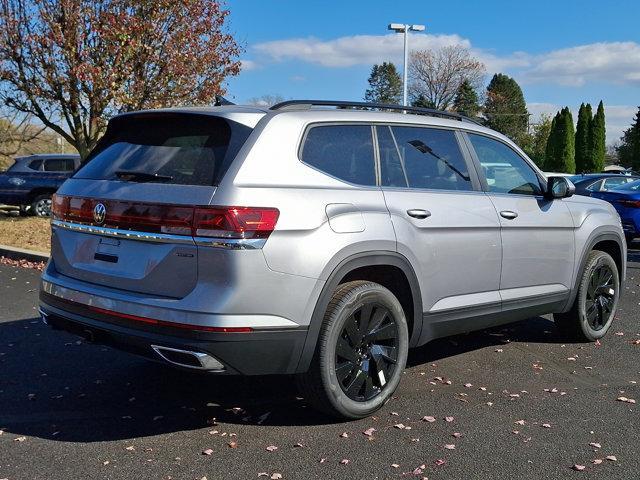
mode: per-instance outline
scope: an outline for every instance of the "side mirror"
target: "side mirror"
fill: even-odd
[[[565,198],[572,196],[575,192],[575,187],[572,182],[565,177],[559,176],[552,176],[547,178],[547,182],[546,197],[550,199],[554,199]]]

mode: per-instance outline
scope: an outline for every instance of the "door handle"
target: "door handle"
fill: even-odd
[[[505,211],[501,211],[500,214],[503,218],[512,220],[516,218],[517,218],[518,214],[516,212],[507,210],[503,210]]]
[[[418,219],[425,219],[431,216],[431,212],[427,210],[421,209],[408,209],[406,213],[411,217]]]

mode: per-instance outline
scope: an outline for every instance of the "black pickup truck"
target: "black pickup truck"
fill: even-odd
[[[0,173],[0,204],[19,206],[21,213],[39,216],[49,216],[51,208],[51,197],[61,185],[80,165],[80,156],[71,154],[39,154],[16,158],[14,163],[5,171]]]

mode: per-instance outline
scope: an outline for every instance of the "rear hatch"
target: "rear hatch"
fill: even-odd
[[[56,270],[65,276],[103,286],[156,296],[182,298],[194,288],[197,281],[198,250],[194,240],[192,226],[199,207],[209,205],[223,176],[261,115],[242,116],[243,124],[222,116],[179,112],[142,112],[116,117],[111,121],[105,135],[84,164],[60,189],[54,199],[53,216],[52,257]]]

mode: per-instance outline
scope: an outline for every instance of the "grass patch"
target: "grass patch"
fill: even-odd
[[[48,218],[26,217],[16,217],[0,213],[0,244],[44,252],[50,252],[50,222]]]

